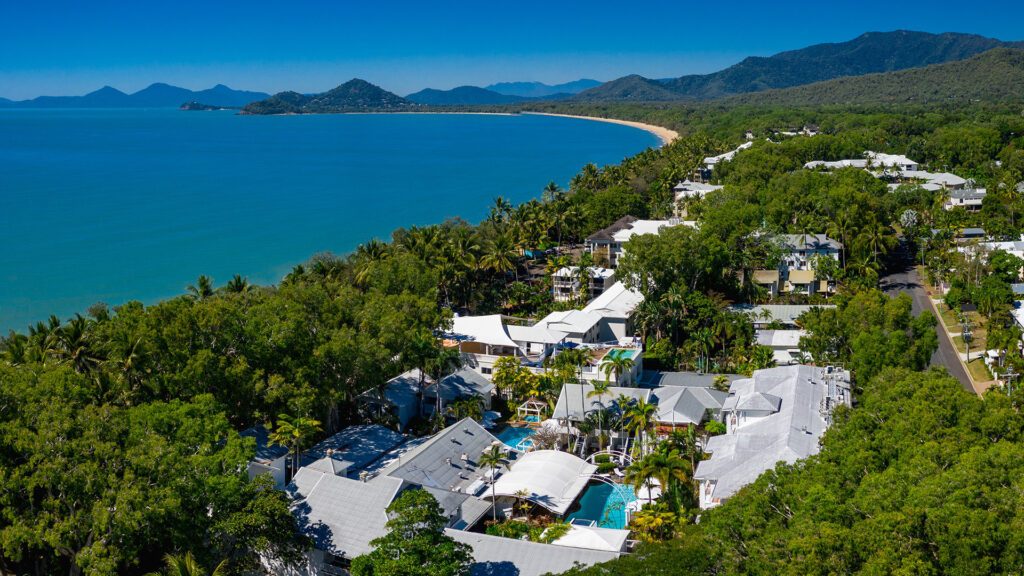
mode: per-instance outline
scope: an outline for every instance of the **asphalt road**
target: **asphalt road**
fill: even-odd
[[[919,315],[924,311],[931,311],[931,307],[928,301],[928,297],[923,287],[919,282],[917,272],[912,265],[908,264],[904,270],[890,273],[880,279],[880,287],[887,295],[894,296],[900,293],[908,293],[912,299],[912,311],[915,316]],[[929,363],[934,366],[943,366],[952,375],[958,379],[967,391],[975,393],[974,389],[963,365],[960,361],[958,354],[944,330],[940,319],[937,319],[936,330],[938,338],[938,346]]]

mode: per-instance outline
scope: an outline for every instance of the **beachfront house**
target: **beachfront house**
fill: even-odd
[[[774,467],[779,462],[792,463],[818,453],[820,438],[831,422],[832,414],[836,407],[851,405],[849,372],[839,368],[796,365],[755,371],[751,377],[733,381],[721,411],[727,427],[726,434],[710,437],[706,447],[711,457],[699,463],[693,478],[699,483],[699,502],[702,509],[718,506],[765,471]]]
[[[292,574],[315,575],[344,573],[353,558],[372,551],[371,541],[386,534],[387,508],[405,489],[423,488],[437,500],[447,521],[446,534],[472,548],[471,574],[512,574],[530,576],[562,572],[578,564],[584,566],[612,560],[627,549],[628,530],[581,534],[574,531],[553,544],[543,544],[483,534],[477,525],[491,514],[492,482],[500,518],[512,513],[514,502],[526,500],[558,516],[564,515],[585,491],[597,467],[569,454],[544,449],[523,454],[504,446],[511,463],[507,470],[491,470],[476,463],[481,453],[504,443],[467,417],[429,438],[410,438],[380,452],[371,461],[364,457],[349,466],[346,474],[334,474],[329,467],[306,466],[299,471],[288,488],[297,525],[312,540],[314,547],[307,555],[305,566]],[[285,573],[284,567],[266,564],[271,573]],[[350,439],[363,434],[349,434]]]
[[[490,315],[486,316],[463,316],[453,318],[453,329],[443,337],[445,346],[458,349],[466,366],[489,378],[493,372],[494,363],[501,357],[510,356],[515,357],[525,364],[539,366],[556,348],[566,337],[565,333],[549,329],[533,329],[521,326],[507,325],[501,315]]]
[[[553,298],[555,302],[565,302],[575,300],[583,294],[583,300],[588,301],[598,296],[614,283],[615,272],[609,268],[595,267],[589,267],[582,275],[578,266],[561,267],[552,274],[552,286]],[[582,281],[585,276],[588,283],[584,289]]]
[[[607,268],[615,269],[624,251],[623,247],[633,236],[649,234],[658,234],[661,229],[678,225],[684,223],[678,219],[666,220],[640,220],[632,216],[625,216],[609,226],[587,237],[585,241],[586,250],[592,254],[598,263],[607,263]],[[694,223],[685,223],[690,226]]]

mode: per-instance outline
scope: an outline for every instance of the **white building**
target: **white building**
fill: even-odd
[[[706,157],[703,160],[703,166],[708,170],[713,170],[715,166],[723,162],[731,161],[739,151],[748,149],[753,145],[753,141],[746,141],[735,149],[725,153],[716,156]]]
[[[262,424],[245,430],[239,433],[244,438],[252,438],[255,443],[255,453],[253,459],[248,464],[247,469],[250,480],[261,474],[266,474],[272,478],[276,488],[281,489],[285,484],[287,465],[287,458],[290,450],[285,446],[271,443],[269,439],[269,432]]]
[[[699,484],[700,505],[702,509],[718,506],[779,462],[792,463],[818,453],[820,438],[831,422],[832,412],[838,406],[851,404],[849,372],[837,368],[796,365],[755,371],[752,377],[733,381],[721,411],[727,427],[727,434],[711,437],[706,446],[711,458],[700,462],[694,475]]]
[[[566,311],[553,311],[535,325],[567,333],[566,341],[578,344],[591,343],[597,343],[599,339],[602,318],[599,314],[578,310],[570,310]]]
[[[800,363],[803,355],[800,345],[800,338],[807,335],[805,330],[785,329],[770,330],[758,330],[755,335],[755,342],[759,345],[771,348],[773,352],[773,358],[777,366],[785,366]]]
[[[633,321],[636,308],[643,302],[643,296],[640,292],[628,288],[621,282],[616,282],[613,286],[589,303],[582,311],[595,314],[601,318],[599,337],[600,342],[621,342],[633,339],[635,335],[635,330]]]
[[[861,168],[890,169],[902,171],[918,171],[919,163],[902,155],[879,153],[871,151],[864,151],[864,158],[858,159],[846,159],[835,161],[813,161],[805,163],[804,168],[809,169],[823,168],[831,170],[848,167]]]
[[[677,219],[667,220],[640,220],[628,215],[620,219],[611,225],[587,237],[585,244],[587,251],[599,259],[604,259],[610,268],[615,269],[623,253],[623,245],[636,235],[657,234],[664,228],[684,224],[695,227],[695,222],[684,222]]]
[[[580,270],[578,266],[562,267],[552,275],[553,293],[553,299],[557,302],[571,301],[579,296],[582,287]],[[598,296],[614,283],[615,273],[611,269],[599,267],[589,267],[586,272],[588,279],[585,300],[589,301]]]
[[[986,193],[986,189],[958,189],[949,191],[949,196],[944,205],[945,210],[952,210],[956,208],[962,208],[968,211],[976,211],[981,210]]]
[[[465,365],[489,378],[493,371],[494,363],[501,357],[510,356],[518,358],[524,363],[538,365],[554,351],[555,347],[565,339],[566,333],[544,328],[537,328],[506,325],[501,315],[454,317],[452,331],[445,335],[445,347],[458,347]]]

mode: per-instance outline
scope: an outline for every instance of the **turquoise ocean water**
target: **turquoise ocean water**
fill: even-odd
[[[477,223],[499,194],[517,203],[537,196],[550,179],[564,186],[585,163],[610,164],[658,143],[654,135],[629,127],[583,120],[537,116],[459,115],[359,115],[248,117],[228,112],[187,112],[162,110],[0,110],[0,331],[18,330],[53,313],[65,318],[99,301],[114,305],[135,299],[150,303],[179,294],[201,274],[211,275],[219,286],[238,273],[255,283],[276,283],[294,265],[321,251],[343,254],[372,237],[387,239],[395,227],[436,223],[455,216]]]

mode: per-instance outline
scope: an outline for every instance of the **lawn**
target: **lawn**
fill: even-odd
[[[967,366],[972,380],[977,383],[990,381],[994,378],[985,364],[983,359],[979,357],[979,358],[972,360]]]

